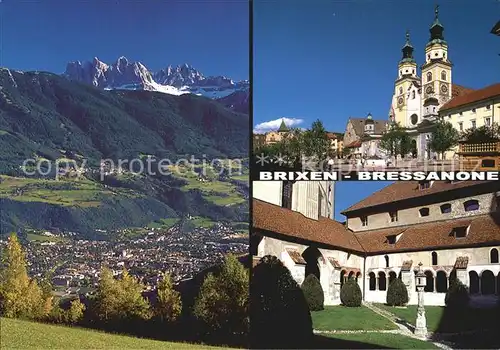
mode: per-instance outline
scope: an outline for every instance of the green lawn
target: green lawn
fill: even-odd
[[[323,331],[344,330],[389,330],[398,329],[397,326],[387,319],[375,313],[366,307],[362,306],[353,308],[341,306],[325,306],[325,310],[321,311],[311,312],[314,329]]]
[[[425,306],[426,313],[427,327],[429,332],[449,333],[486,328],[498,322],[498,310],[494,309],[467,309],[462,316],[458,316],[447,311],[445,307],[437,306]],[[417,313],[417,305],[410,305],[405,308],[396,308],[378,303],[377,306],[390,312],[414,326]]]
[[[435,345],[429,342],[397,334],[377,333],[360,333],[356,334],[339,334],[329,335],[326,337],[341,341],[357,342],[362,343],[357,346],[354,344],[339,344],[339,348],[380,348],[403,349],[438,349]],[[317,348],[321,347],[322,344],[318,344]]]
[[[34,241],[41,242],[58,242],[66,240],[62,237],[54,236],[47,236],[39,234],[29,233],[27,234],[27,238],[29,241],[36,242]]]
[[[105,333],[78,328],[64,327],[11,319],[1,318],[0,336],[2,349],[61,349],[65,348],[84,349],[221,349],[215,347],[193,344],[167,342],[136,338]]]

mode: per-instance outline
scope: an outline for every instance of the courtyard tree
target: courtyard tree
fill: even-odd
[[[412,145],[412,141],[406,130],[397,123],[392,123],[389,128],[382,136],[380,142],[379,147],[387,152],[390,156],[395,158],[395,164],[397,164],[397,157],[399,156],[404,157],[409,153],[413,151],[414,146]]]
[[[448,308],[455,311],[458,310],[458,311],[466,309],[469,303],[469,293],[468,289],[460,280],[455,277],[450,278],[450,284],[447,292],[445,298],[445,303]]]
[[[179,292],[174,289],[172,280],[169,274],[165,273],[162,279],[159,283],[157,289],[157,302],[155,312],[158,317],[163,321],[171,322],[176,320],[180,316],[182,309],[182,305],[181,296]]]
[[[324,309],[324,293],[322,287],[318,278],[313,274],[309,274],[305,279],[301,287],[309,307],[309,311],[320,311]]]
[[[340,296],[341,301],[344,306],[351,307],[357,307],[361,306],[362,300],[362,293],[360,287],[355,279],[348,279],[343,285],[341,289]]]
[[[193,311],[194,316],[203,324],[208,336],[233,341],[236,337],[247,336],[249,324],[248,310],[249,294],[248,290],[249,282],[249,277],[247,269],[238,260],[234,255],[231,254],[226,257],[219,273],[209,273],[205,278],[194,306]]]
[[[386,303],[391,306],[403,306],[407,304],[409,300],[408,293],[406,286],[400,278],[396,278],[389,284],[386,297]]]
[[[27,271],[27,264],[25,254],[19,241],[16,234],[11,234],[2,256],[2,263],[0,269],[0,315],[4,317],[15,318],[40,319],[44,318],[49,310],[46,308],[48,301],[44,299],[44,293],[35,280],[29,278]]]
[[[479,143],[484,143],[495,142],[500,141],[500,126],[496,123],[492,123],[492,125],[488,126],[485,125],[477,128],[471,128],[464,131],[461,135],[461,139],[466,143],[472,144]]]
[[[251,326],[251,348],[307,348],[313,334],[312,321],[308,306],[303,293],[298,284],[292,276],[290,270],[275,256],[268,255],[263,257],[253,269],[250,290],[251,306],[250,310]]]
[[[431,150],[441,156],[441,159],[444,159],[444,153],[452,148],[458,144],[460,137],[459,132],[455,129],[451,123],[441,120],[436,124],[432,133],[431,138],[429,142],[429,146]]]

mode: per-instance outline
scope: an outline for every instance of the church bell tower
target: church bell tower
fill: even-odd
[[[417,64],[413,55],[414,49],[410,42],[410,35],[408,30],[406,33],[406,42],[402,49],[402,57],[398,64],[398,77],[395,82],[395,88],[393,102],[390,119],[404,127],[407,127],[408,121],[407,119],[408,109],[409,89],[413,83],[419,80],[417,72]]]
[[[425,48],[426,60],[420,69],[422,69],[423,117],[427,119],[432,119],[436,118],[440,107],[445,103],[451,99],[452,95],[451,75],[452,71],[452,64],[449,60],[448,53],[448,45],[444,38],[444,28],[439,20],[439,6],[435,7],[435,18],[433,23],[430,28],[430,38]]]

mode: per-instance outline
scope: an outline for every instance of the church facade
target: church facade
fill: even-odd
[[[251,253],[257,259],[266,255],[273,255],[279,258],[291,272],[296,281],[301,284],[307,275],[313,273],[319,278],[324,292],[326,305],[340,305],[340,289],[347,279],[355,279],[361,288],[364,301],[385,303],[388,286],[394,278],[400,278],[406,284],[411,304],[417,304],[415,280],[416,269],[421,262],[427,278],[425,298],[427,305],[443,305],[450,279],[453,275],[469,287],[472,302],[495,303],[500,293],[500,184],[496,182],[396,182],[373,194],[342,212],[346,219],[343,223],[334,220],[332,212],[334,207],[334,185],[327,182],[289,182],[253,182],[253,225],[251,235]]]
[[[452,76],[453,65],[448,54],[448,44],[444,37],[444,28],[439,20],[437,7],[436,6],[435,17],[430,29],[430,38],[425,48],[425,62],[421,65],[420,70],[414,57],[414,49],[410,41],[410,34],[406,32],[406,42],[402,49],[402,57],[398,65],[398,76],[396,80],[389,115],[389,121],[398,123],[408,131],[417,150],[417,155],[420,160],[432,158],[436,155],[429,149],[428,144],[434,123],[438,120],[440,108],[454,98],[468,93],[472,90],[453,83]]]

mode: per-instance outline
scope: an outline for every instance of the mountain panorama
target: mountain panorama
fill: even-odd
[[[174,95],[180,95],[189,93],[203,96],[214,99],[226,98],[233,94],[241,99],[249,90],[249,80],[235,81],[224,76],[206,76],[188,64],[183,64],[175,67],[170,65],[157,72],[150,72],[142,62],[130,62],[127,58],[122,56],[113,64],[104,63],[95,57],[92,62],[87,61],[83,63],[79,61],[68,63],[63,75],[68,79],[85,83],[107,90],[116,89],[157,91]]]

